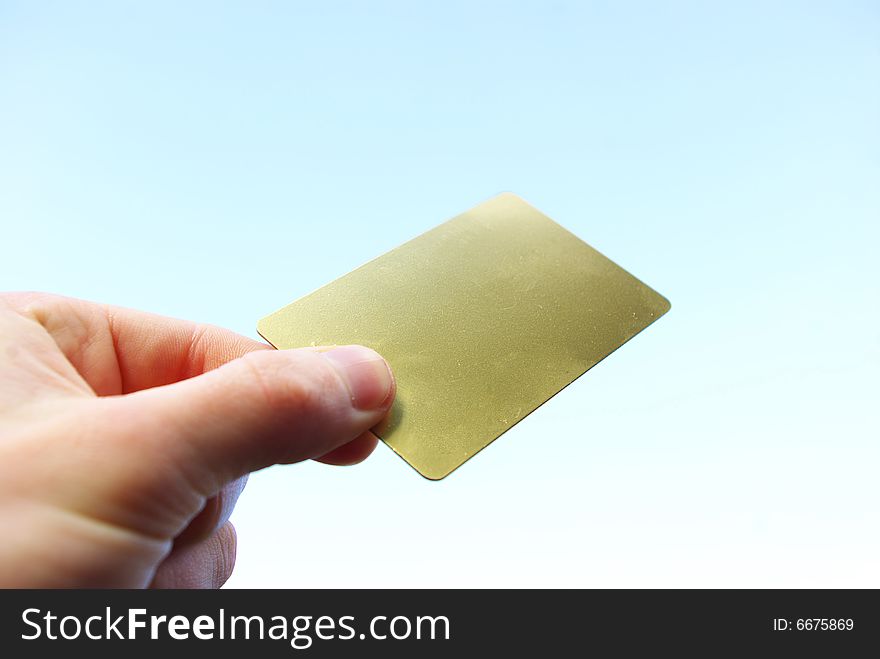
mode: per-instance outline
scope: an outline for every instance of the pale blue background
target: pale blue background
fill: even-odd
[[[235,517],[241,544],[234,586],[656,586],[880,586],[878,371],[880,352],[877,243],[880,214],[880,8],[873,2],[443,3],[0,2],[0,288],[47,290],[216,323],[253,336],[256,319],[501,190],[517,192],[671,299],[673,311],[442,483],[424,481],[383,446],[362,466],[345,470],[310,464],[270,470],[254,477]]]

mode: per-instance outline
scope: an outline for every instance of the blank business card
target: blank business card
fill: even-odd
[[[502,194],[440,225],[259,321],[258,332],[276,348],[359,343],[377,350],[390,363],[397,381],[397,397],[387,419],[373,431],[425,478],[442,479],[671,308],[666,299],[514,194]]]

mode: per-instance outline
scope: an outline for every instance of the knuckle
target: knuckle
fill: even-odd
[[[206,344],[212,328],[205,324],[195,323],[192,327],[186,349],[186,357],[182,362],[186,368],[186,372],[183,377],[190,377],[205,371],[206,357],[208,350]]]
[[[29,316],[41,312],[51,305],[62,303],[68,299],[55,294],[33,291],[11,291],[0,293],[0,300],[9,308],[23,315]]]
[[[282,417],[291,415],[300,418],[333,406],[333,402],[339,395],[340,384],[335,373],[327,362],[316,353],[310,351],[290,350],[288,351],[257,351],[243,355],[242,360],[248,367],[259,395],[270,412],[278,414]]]

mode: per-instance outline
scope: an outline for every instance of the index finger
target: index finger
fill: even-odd
[[[174,383],[203,373],[254,350],[271,349],[267,345],[216,326],[171,318],[146,312],[43,293],[11,293],[4,295],[5,301],[20,314],[36,321],[48,332],[65,356],[98,395],[122,394]]]

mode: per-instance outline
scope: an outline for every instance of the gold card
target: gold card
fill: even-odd
[[[427,479],[442,479],[669,309],[669,301],[515,195],[506,193],[495,197],[417,237],[259,321],[258,332],[277,349],[319,345],[361,344],[376,350],[388,360],[397,380],[397,397],[387,418],[373,432]]]

